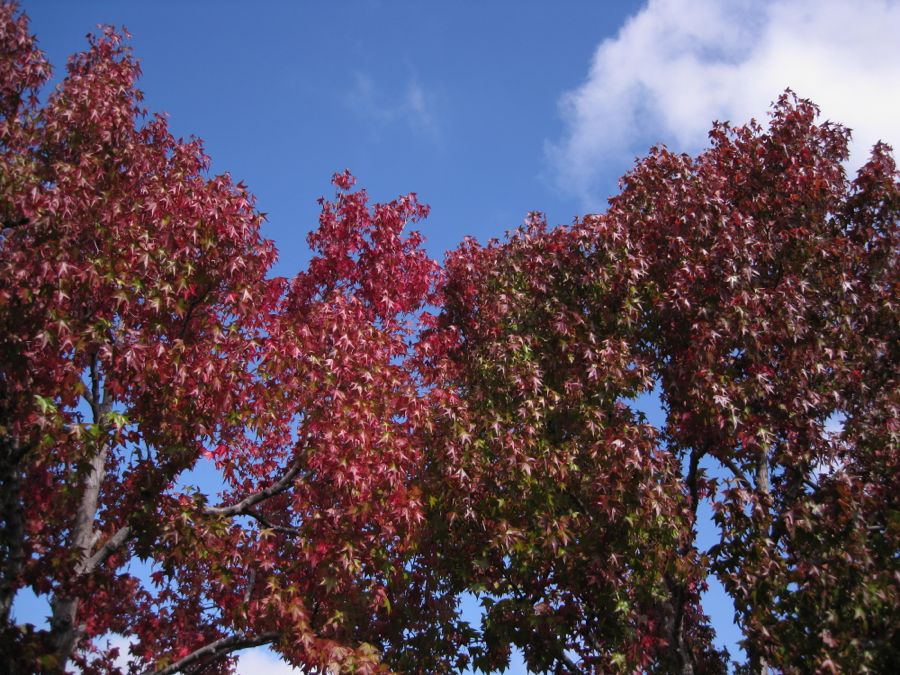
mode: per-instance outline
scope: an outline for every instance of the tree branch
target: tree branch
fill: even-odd
[[[269,632],[253,637],[242,634],[220,639],[203,646],[167,667],[151,671],[145,671],[145,675],[173,675],[201,661],[217,659],[235,651],[272,643],[280,636],[278,632]]]
[[[731,471],[735,478],[739,480],[748,489],[753,490],[754,486],[740,470],[731,458],[716,456],[716,459]]]
[[[96,402],[92,393],[92,387],[86,383],[82,382],[84,389],[82,392],[82,397],[88,404],[91,409],[94,410],[98,403]]]
[[[92,409],[94,424],[100,424],[100,418],[102,413],[101,406],[102,404],[100,390],[100,377],[98,371],[98,366],[96,354],[92,354],[90,360],[90,405]]]
[[[699,503],[699,488],[698,484],[699,462],[706,453],[702,450],[695,449],[691,450],[688,473],[686,477],[686,481],[689,492],[690,500],[690,506],[692,515],[696,520],[696,516]]]
[[[109,439],[105,438],[99,441],[95,454],[90,458],[88,475],[85,477],[81,495],[74,517],[69,538],[69,548],[77,554],[80,561],[73,570],[78,576],[94,558],[90,553],[94,541],[96,521],[100,494],[106,472],[106,461],[110,448]],[[67,594],[54,594],[50,603],[52,614],[50,621],[51,642],[62,670],[65,666],[77,642],[83,633],[83,627],[75,624],[80,600]],[[94,425],[100,425],[104,414],[108,412],[112,404],[104,390],[96,353],[90,358],[91,394],[91,405]],[[98,562],[107,559],[113,548],[99,557]],[[101,552],[107,549],[103,546]]]
[[[670,649],[674,664],[682,675],[692,675],[694,671],[693,656],[685,643],[684,634],[684,626],[685,606],[689,600],[686,582],[682,580],[671,579],[668,582],[672,596],[671,604]],[[701,448],[692,448],[689,459],[689,466],[685,481],[689,494],[691,515],[694,521],[679,549],[680,556],[687,556],[694,547],[696,536],[696,519],[699,502],[699,463],[708,452],[707,447]]]
[[[216,507],[207,507],[204,512],[209,515],[218,516],[252,515],[249,510],[255,505],[289,488],[294,477],[299,473],[301,466],[299,460],[295,460],[283,477],[271,486],[250,495],[233,505]]]
[[[244,593],[244,603],[248,605],[252,598],[253,591],[255,587],[257,575],[256,572],[256,567],[251,568],[249,575],[248,583]]]
[[[108,538],[104,545],[88,558],[79,565],[78,574],[90,574],[94,571],[110,557],[114,553],[124,545],[132,535],[132,529],[130,525],[125,525]]]
[[[184,340],[188,326],[195,310],[199,306],[204,302],[211,292],[213,288],[212,283],[206,286],[204,291],[192,300],[186,312],[182,323],[182,327],[180,333],[180,339]]]
[[[274,524],[268,518],[257,512],[249,509],[244,513],[256,520],[266,528],[274,531],[292,535],[296,535],[300,534],[300,529],[293,527]]]
[[[568,671],[574,675],[580,675],[581,671],[575,663],[564,652],[556,657],[558,661],[566,667]]]

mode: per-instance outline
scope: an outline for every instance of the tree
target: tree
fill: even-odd
[[[511,643],[520,646],[530,666],[568,672],[647,669],[669,672],[722,672],[725,655],[714,653],[697,595],[709,573],[718,576],[734,600],[752,672],[885,672],[900,661],[897,630],[900,589],[898,510],[898,277],[900,181],[888,147],[880,143],[852,183],[844,177],[849,131],[832,123],[816,124],[816,106],[787,93],[775,104],[769,128],[714,126],[709,149],[695,158],[656,148],[629,173],[607,211],[548,232],[536,216],[502,243],[465,243],[448,258],[445,308],[439,329],[452,345],[444,376],[459,394],[448,408],[446,440],[440,447],[435,482],[452,486],[435,508],[437,544],[455,552],[458,585],[483,594],[485,665],[506,664]],[[630,400],[656,383],[666,415],[665,428],[653,430],[631,407]],[[714,508],[721,541],[709,551],[696,550],[695,514],[702,498]]]
[[[483,249],[470,240],[447,259],[446,302],[440,329],[455,337],[445,377],[460,390],[447,416],[451,427],[440,453],[438,482],[454,487],[436,509],[448,523],[441,548],[459,547],[461,585],[483,594],[486,611],[480,666],[491,670],[508,664],[510,644],[521,647],[532,670],[579,673],[643,669],[680,670],[701,659],[704,672],[719,672],[722,657],[710,647],[711,634],[698,601],[706,574],[690,541],[697,495],[684,490],[676,455],[666,448],[663,436],[628,405],[628,401],[653,387],[653,358],[643,336],[645,325],[641,304],[642,267],[634,266],[629,241],[614,236],[602,251],[597,240],[606,226],[595,220],[550,231],[537,213],[505,243],[493,242]]]
[[[294,664],[379,672],[381,654],[400,647],[391,609],[405,600],[394,588],[415,574],[405,563],[423,512],[414,482],[421,456],[420,429],[427,422],[420,380],[410,356],[420,308],[433,292],[438,267],[422,253],[418,234],[404,235],[404,226],[428,213],[412,195],[369,209],[365,192],[352,192],[349,173],[334,177],[340,196],[323,204],[319,229],[309,237],[315,255],[307,270],[291,281],[267,277],[276,249],[259,234],[262,219],[246,189],[226,176],[206,177],[209,162],[199,142],[173,139],[162,116],[146,117],[135,82],[140,71],[121,35],[108,28],[70,61],[64,80],[43,107],[36,97],[50,70],[14,5],[0,5],[2,239],[0,244],[0,440],[3,508],[0,524],[0,625],[3,658],[14,672],[60,672],[72,663],[86,673],[112,670],[116,651],[104,647],[103,636],[114,632],[131,638],[132,671],[165,672],[227,672],[233,651],[269,643]],[[50,598],[50,628],[12,625],[11,608],[18,592],[25,587]],[[204,456],[220,470],[224,485],[218,499],[178,482]]]
[[[239,650],[267,643],[291,663],[314,672],[446,672],[503,668],[517,645],[533,669],[556,672],[725,673],[729,655],[716,650],[700,597],[710,573],[719,578],[735,601],[751,672],[887,672],[897,661],[900,596],[898,488],[900,178],[888,147],[880,144],[852,183],[845,176],[848,130],[816,120],[816,106],[787,93],[774,106],[769,127],[714,125],[710,148],[695,158],[656,148],[626,176],[608,211],[551,230],[537,213],[503,242],[464,241],[441,268],[422,251],[420,234],[404,230],[429,212],[412,194],[372,207],[347,171],[333,177],[337,197],[322,206],[308,267],[291,280],[267,276],[276,255],[250,193],[227,176],[212,176],[200,142],[173,139],[162,116],[148,116],[135,85],[139,71],[123,36],[108,28],[71,60],[61,86],[40,104],[50,69],[13,4],[2,3],[0,17],[0,648],[11,672],[117,672],[109,633],[130,638],[131,673],[228,673]],[[13,602],[26,587],[51,599],[50,627],[14,625]],[[721,541],[709,550],[697,550],[697,511],[704,499],[713,507]],[[186,473],[203,461],[222,474],[222,492],[212,496],[186,484]],[[636,410],[635,397],[658,390],[667,422],[656,429]],[[476,593],[485,610],[478,628],[461,619],[458,604],[463,593]]]

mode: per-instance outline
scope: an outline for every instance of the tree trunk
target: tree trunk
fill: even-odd
[[[17,442],[4,435],[0,440],[0,507],[0,572],[0,630],[4,629],[9,623],[12,605],[18,590],[17,580],[21,572],[24,561],[23,553],[24,539],[24,516],[20,499],[21,481],[21,471],[19,463],[24,453]]]
[[[764,453],[760,458],[757,465],[756,482],[756,489],[758,494],[764,495],[768,498],[771,493],[770,474],[767,455]],[[748,650],[748,653],[751,670],[755,675],[768,675],[769,669],[766,660],[759,652],[759,650],[751,646]]]
[[[684,611],[688,596],[686,583],[681,580],[674,581],[670,579],[669,584],[672,597],[672,602],[668,610],[667,629],[670,645],[669,666],[673,672],[683,675],[694,675],[693,658],[690,647],[685,643],[684,634]],[[691,513],[695,522],[699,501],[698,475],[700,459],[707,453],[705,449],[694,448],[690,454],[688,470],[685,480],[689,495]],[[686,538],[679,548],[679,554],[685,557],[693,548],[695,540]],[[694,533],[694,523],[692,523],[690,532]]]
[[[75,579],[85,573],[94,540],[94,527],[98,504],[100,490],[105,474],[105,464],[108,452],[108,446],[105,442],[91,461],[90,469],[75,518],[71,545],[78,555],[78,561],[75,571]],[[76,623],[79,599],[68,594],[59,594],[51,600],[50,639],[57,661],[57,669],[63,671],[83,631],[83,627]]]
[[[666,669],[679,675],[694,675],[693,658],[689,647],[684,642],[683,609],[684,595],[677,589],[673,591],[673,602],[667,602],[664,606],[666,617],[666,631],[669,636],[669,644]]]

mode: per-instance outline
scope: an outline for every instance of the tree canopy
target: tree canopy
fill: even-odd
[[[503,669],[517,646],[533,671],[727,673],[730,655],[716,649],[700,596],[713,574],[733,599],[751,672],[886,672],[900,661],[900,328],[899,324],[900,178],[889,147],[879,143],[852,181],[846,174],[848,129],[819,120],[816,105],[787,92],[773,105],[768,126],[714,124],[709,148],[694,158],[656,147],[627,174],[607,210],[552,229],[537,212],[503,241],[465,241],[440,264],[428,258],[412,225],[429,214],[414,193],[374,205],[348,172],[334,175],[335,198],[323,201],[307,268],[290,279],[270,276],[276,246],[259,234],[262,219],[248,190],[226,175],[212,176],[200,141],[174,139],[164,117],[145,111],[127,36],[107,28],[70,61],[61,84],[41,103],[50,68],[15,5],[2,3],[0,24],[0,646],[11,672],[119,672],[109,634],[128,637],[130,673],[229,673],[241,649],[265,644],[308,672],[449,672]],[[12,606],[23,588],[50,598],[49,626],[16,625]],[[222,475],[222,492],[207,495],[181,479],[202,462]],[[712,505],[719,541],[707,551],[697,545],[697,507]],[[666,423],[655,427],[636,409],[637,396],[658,391]],[[463,594],[475,594],[485,610],[480,625],[470,625],[458,611]]]

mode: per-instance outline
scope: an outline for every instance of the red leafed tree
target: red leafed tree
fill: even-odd
[[[626,177],[623,193],[613,201],[606,219],[617,222],[633,240],[636,262],[644,271],[643,304],[667,416],[666,432],[671,450],[687,462],[686,490],[696,492],[700,461],[708,461],[725,476],[711,500],[722,541],[709,552],[710,567],[733,597],[752,671],[771,666],[783,671],[884,671],[897,661],[897,610],[900,593],[897,559],[898,368],[898,255],[900,251],[900,178],[886,146],[878,144],[854,181],[847,182],[842,163],[847,157],[848,130],[834,124],[816,124],[816,106],[785,93],[775,105],[767,131],[753,124],[734,130],[719,124],[711,131],[712,148],[694,159],[657,150]],[[828,426],[844,419],[842,432]]]
[[[728,665],[700,603],[707,577],[714,573],[733,597],[751,672],[888,672],[897,661],[900,596],[898,483],[900,178],[888,147],[879,144],[852,182],[844,174],[848,131],[816,120],[816,107],[787,93],[775,105],[769,127],[715,125],[709,149],[695,158],[656,148],[626,176],[608,211],[550,230],[537,214],[504,242],[464,242],[439,269],[405,227],[428,213],[413,195],[371,207],[348,173],[335,175],[336,198],[324,202],[308,268],[291,280],[267,277],[275,255],[249,193],[226,176],[210,177],[200,142],[174,140],[161,117],[147,117],[135,84],[139,70],[121,36],[107,29],[70,61],[64,81],[42,106],[36,98],[50,69],[13,5],[0,3],[0,652],[10,672],[117,672],[109,634],[128,637],[132,673],[229,672],[240,649],[268,643],[291,663],[313,672],[444,672],[503,668],[517,645],[533,669],[556,672],[719,673]],[[50,626],[14,625],[14,601],[26,588],[50,600]],[[703,500],[712,505],[721,540],[709,550],[698,550],[696,518]],[[223,490],[209,495],[187,485],[185,473],[201,462],[220,472]],[[635,397],[659,390],[667,422],[656,429],[636,410]],[[458,598],[475,592],[485,608],[480,628],[459,618]]]
[[[438,331],[451,346],[442,376],[458,394],[447,402],[445,442],[438,444],[437,482],[447,488],[434,507],[436,545],[458,554],[457,583],[481,593],[485,607],[483,662],[492,667],[506,663],[511,644],[522,648],[530,665],[565,672],[720,672],[724,657],[713,650],[697,596],[708,574],[716,574],[734,600],[751,672],[887,672],[897,665],[900,594],[898,507],[900,329],[898,325],[900,180],[888,147],[879,144],[852,183],[844,176],[848,131],[834,124],[816,124],[816,106],[785,93],[774,107],[769,128],[714,126],[709,149],[695,158],[656,148],[628,174],[607,212],[549,232],[532,222],[503,243],[465,244],[448,259],[446,305]],[[632,410],[631,399],[657,382],[667,423],[653,430]],[[711,550],[697,551],[695,517],[701,499],[712,504],[721,539]]]
[[[634,262],[629,241],[617,235],[601,250],[598,233],[616,225],[590,221],[549,231],[537,213],[508,240],[481,247],[470,240],[448,257],[445,307],[435,335],[449,342],[448,358],[438,366],[447,385],[442,437],[436,444],[435,481],[443,490],[431,490],[434,522],[424,536],[457,563],[444,573],[480,596],[485,610],[474,662],[487,673],[508,666],[512,645],[519,647],[534,672],[679,672],[694,665],[705,673],[724,672],[723,656],[711,647],[712,634],[699,603],[707,572],[692,542],[693,512],[704,485],[693,495],[685,489],[677,456],[667,446],[663,432],[648,424],[629,402],[653,387],[654,354],[642,337],[646,328],[641,293],[644,270]]]
[[[259,233],[261,218],[248,191],[225,176],[207,177],[208,161],[199,143],[174,140],[163,117],[146,117],[135,82],[139,70],[121,36],[107,29],[69,63],[65,78],[44,106],[35,98],[50,70],[13,5],[0,4],[0,162],[0,473],[0,650],[8,670],[59,672],[72,663],[86,673],[116,670],[104,636],[115,633],[131,640],[132,671],[164,672],[229,671],[234,651],[268,643],[296,665],[370,672],[384,670],[380,657],[402,649],[404,591],[416,574],[408,560],[423,508],[414,480],[422,460],[420,430],[426,426],[424,387],[410,357],[419,311],[432,292],[438,268],[402,228],[428,212],[412,195],[371,208],[348,174],[334,177],[341,194],[323,205],[319,228],[309,239],[315,255],[308,269],[291,281],[266,278],[276,251]],[[52,614],[47,629],[14,625],[11,612],[16,595],[25,588],[49,598]],[[203,495],[178,479],[200,461],[214,463],[224,478],[221,495]]]

